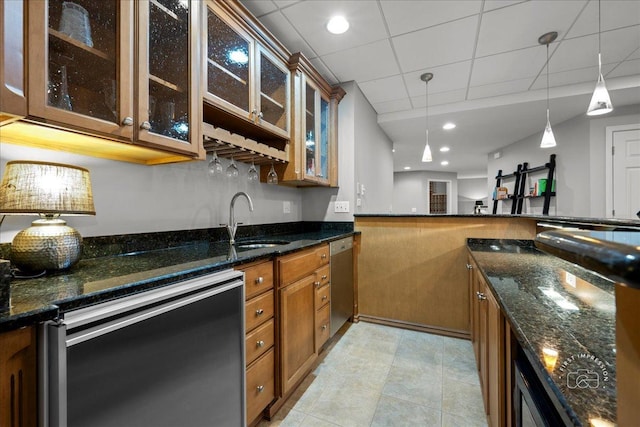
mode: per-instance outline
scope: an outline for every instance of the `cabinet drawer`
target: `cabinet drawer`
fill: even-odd
[[[250,266],[246,268],[241,268],[241,270],[245,272],[245,298],[248,300],[253,297],[262,293],[269,289],[273,288],[273,262],[271,261],[266,262]]]
[[[255,420],[258,416],[273,400],[275,396],[274,365],[274,351],[272,348],[247,369],[246,374],[246,394],[247,416],[247,424]]]
[[[324,286],[329,284],[330,282],[330,266],[328,263],[327,265],[322,267],[318,269],[316,273],[318,281],[320,282],[320,286]]]
[[[320,349],[325,342],[329,339],[330,335],[330,306],[331,305],[327,304],[316,312],[316,323],[315,321],[316,331],[315,339],[316,347],[316,352]]]
[[[315,289],[315,306],[316,310],[317,310],[326,305],[330,302],[330,291],[331,289],[329,285],[325,285]]]
[[[245,322],[245,330],[250,331],[267,320],[273,317],[274,313],[274,301],[273,292],[269,292],[265,294],[252,299],[246,303]]]
[[[298,252],[278,259],[278,265],[280,277],[279,286],[285,286],[311,273],[320,267],[329,263],[329,245],[323,245],[315,248]]]
[[[272,319],[257,328],[247,335],[245,344],[246,352],[246,364],[249,365],[260,356],[270,349],[274,343],[274,320]]]

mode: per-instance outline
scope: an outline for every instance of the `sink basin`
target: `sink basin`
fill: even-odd
[[[290,243],[289,241],[283,240],[247,240],[245,241],[240,241],[235,243],[236,249],[244,250],[265,248],[270,248],[283,245]]]

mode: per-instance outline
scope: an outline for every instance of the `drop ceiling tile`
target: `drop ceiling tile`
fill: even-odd
[[[469,16],[478,14],[482,3],[475,0],[463,0],[435,1],[395,0],[391,1],[388,0],[380,2],[391,36],[394,36],[411,32]]]
[[[391,38],[401,68],[404,73],[441,65],[448,64],[471,59],[473,53],[478,17],[474,16],[438,26]]]
[[[309,0],[297,3],[281,11],[294,26],[296,30],[316,52],[319,56],[348,49],[361,45],[385,39],[387,35],[383,20],[376,1],[348,1],[332,2],[313,0]],[[346,33],[339,35],[330,34],[324,26],[332,16],[337,14],[343,14],[350,23],[350,28]]]
[[[637,25],[640,18],[640,1],[616,0],[608,0],[601,2],[601,31],[607,31],[633,25]],[[573,26],[566,36],[568,38],[576,37],[598,33],[598,1],[590,1]]]
[[[394,57],[388,40],[383,40],[374,43],[322,56],[321,58],[328,67],[333,70],[336,77],[342,82],[353,80],[360,82],[377,79],[399,74],[399,70]]]
[[[476,51],[476,57],[480,57],[538,45],[537,38],[548,31],[557,31],[561,40],[584,5],[585,0],[575,1],[530,1],[504,8],[491,11],[483,14]]]
[[[540,72],[546,61],[546,47],[542,46],[537,46],[530,48],[479,58],[474,61],[472,72],[471,86],[478,86],[520,79],[527,77],[534,77]],[[553,53],[554,47],[550,45],[550,57]],[[555,58],[553,55],[551,64]]]
[[[527,79],[521,79],[478,86],[469,87],[468,99],[470,100],[493,97],[515,93],[519,93],[527,91],[532,81],[531,77]]]
[[[308,58],[314,58],[318,55],[314,51],[299,35],[294,28],[280,12],[276,12],[263,16],[260,20],[266,28],[267,28],[271,31],[278,41],[282,43],[292,53],[301,52]]]
[[[611,78],[618,77],[635,75],[636,76],[640,76],[640,59],[631,60],[625,61],[610,72],[606,73],[603,69],[603,73],[605,74],[605,78]]]
[[[301,1],[303,0],[273,0],[277,5],[281,9],[292,5]],[[259,1],[261,0],[256,0]]]
[[[638,49],[637,49],[627,58],[626,58],[627,60],[640,59],[640,48]]]
[[[461,102],[465,100],[466,93],[466,89],[460,89],[451,91],[438,93],[432,95],[430,92],[429,97],[429,107],[446,104]],[[411,97],[411,102],[414,108],[425,108],[425,99],[426,100],[424,95],[421,96]]]
[[[374,103],[372,105],[378,114],[390,113],[409,110],[412,108],[411,104],[408,98],[403,98],[405,99],[401,99],[390,101]]]
[[[315,59],[310,59],[310,61],[314,67],[325,79],[331,85],[335,85],[339,83],[339,81],[333,73],[324,63],[320,58],[313,58]]]
[[[509,0],[485,0],[484,5],[484,12],[513,5],[519,3],[520,3],[524,0],[517,0],[513,1]]]
[[[598,75],[598,68],[597,65],[595,66],[555,73],[551,73],[549,77],[549,87],[556,87],[581,83],[588,82],[593,82],[594,88]],[[546,73],[541,73],[530,88],[532,90],[542,89],[546,88]],[[613,69],[616,64],[603,64],[603,73],[606,77],[607,73]]]
[[[470,71],[471,61],[464,61],[458,63],[426,69],[404,74],[403,76],[410,96],[418,96],[425,93],[425,83],[419,78],[423,73],[430,72],[434,74],[433,78],[429,83],[429,95],[441,92],[445,92],[457,89],[466,89]]]
[[[264,15],[273,11],[277,10],[277,5],[273,1],[269,0],[242,0],[240,3],[244,5],[253,15],[259,18]]]
[[[384,101],[392,101],[400,99],[407,98],[407,93],[404,82],[401,75],[396,75],[394,76],[372,80],[359,83],[358,85],[371,104],[386,102]]]

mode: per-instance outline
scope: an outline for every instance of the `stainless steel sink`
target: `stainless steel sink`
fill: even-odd
[[[249,240],[245,241],[239,241],[235,243],[236,250],[245,250],[265,248],[270,248],[287,244],[291,242],[284,240]]]

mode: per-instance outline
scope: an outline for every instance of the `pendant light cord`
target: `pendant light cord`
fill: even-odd
[[[428,79],[425,83],[425,87],[426,111],[426,142],[427,146],[429,142],[428,139],[429,117],[428,110],[428,85],[429,81]]]
[[[598,46],[599,56],[601,52],[601,5],[600,0],[598,0]]]
[[[546,65],[547,69],[547,73],[546,77],[547,83],[547,120],[549,123],[549,43],[546,44],[547,48],[547,61]]]

